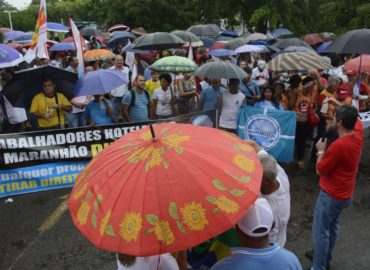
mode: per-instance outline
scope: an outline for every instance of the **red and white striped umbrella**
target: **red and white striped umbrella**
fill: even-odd
[[[109,31],[107,32],[112,33],[116,31],[129,31],[130,29],[129,27],[123,24],[117,24],[115,25],[114,25],[107,30]]]

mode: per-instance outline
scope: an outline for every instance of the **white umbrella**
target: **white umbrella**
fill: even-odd
[[[265,48],[263,46],[255,45],[248,45],[248,44],[240,47],[233,51],[237,54],[244,53],[260,52],[265,51]]]

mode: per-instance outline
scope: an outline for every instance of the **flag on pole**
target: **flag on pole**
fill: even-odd
[[[279,110],[264,109],[248,106],[244,106],[241,110],[238,119],[237,135],[243,139],[248,139],[253,140],[256,142],[279,161],[284,162],[289,162],[294,160],[294,146],[296,126],[296,116],[295,112],[291,112]]]
[[[135,62],[135,54],[132,52],[126,52],[125,63],[129,68],[129,70],[133,72],[133,70]],[[131,44],[130,40],[128,40],[128,45]]]
[[[192,43],[190,40],[189,44],[188,59],[193,60],[194,60],[192,47]]]
[[[85,41],[72,19],[69,16],[69,21],[70,27],[74,41],[75,47],[76,47],[77,55],[76,54],[79,64],[78,69],[82,74],[84,71],[84,56],[83,56],[85,45]]]
[[[49,59],[46,43],[47,41],[47,19],[46,4],[46,0],[40,0],[40,6],[38,14],[38,16],[34,33],[33,38],[31,42],[31,44],[24,58],[29,63],[33,61],[36,57]]]
[[[135,81],[138,75],[137,65],[134,63],[133,65],[131,77],[131,85],[132,87],[136,86],[134,84],[137,82]]]

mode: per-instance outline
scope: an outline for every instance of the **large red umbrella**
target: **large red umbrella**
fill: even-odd
[[[346,71],[350,70],[354,70],[356,71],[360,70],[362,73],[363,72],[370,72],[370,55],[368,54],[364,54],[364,55],[354,58],[348,61],[344,64],[344,68]],[[360,65],[361,66],[361,70],[360,69]]]
[[[260,192],[262,169],[258,158],[254,150],[237,136],[215,129],[184,124],[167,123],[154,126],[155,140],[149,128],[130,133],[115,142],[95,157],[78,177],[69,200],[69,207],[73,222],[80,232],[98,248],[136,256],[146,256],[187,249],[199,244],[233,227],[239,219],[257,198]]]

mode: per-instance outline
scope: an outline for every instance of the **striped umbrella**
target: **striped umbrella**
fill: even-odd
[[[328,63],[320,56],[314,52],[293,52],[291,53],[283,53],[272,59],[268,64],[268,68],[274,71],[301,71],[317,69],[332,69],[333,67]]]
[[[169,56],[160,59],[155,62],[155,63],[151,65],[150,69],[160,72],[168,72],[181,73],[194,72],[198,67],[193,61],[185,57],[177,56]]]
[[[118,24],[111,26],[108,30],[109,33],[112,33],[116,31],[129,31],[130,29],[129,27],[123,24]]]

